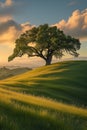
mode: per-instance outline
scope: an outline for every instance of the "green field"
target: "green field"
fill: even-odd
[[[61,62],[47,66],[41,67],[30,71],[20,75],[14,76],[14,77],[3,80],[0,81],[0,130],[87,130],[87,61],[67,61],[65,62]]]

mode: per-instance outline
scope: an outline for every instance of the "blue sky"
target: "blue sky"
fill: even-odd
[[[59,28],[63,30],[66,34],[69,34],[77,38],[79,38],[82,44],[82,46],[79,52],[81,57],[82,56],[87,57],[87,15],[87,0],[23,0],[0,0],[0,50],[1,56],[0,63],[5,62],[7,62],[8,56],[12,53],[14,46],[14,42],[17,37],[22,33],[28,29],[30,29],[33,25],[37,26],[41,24],[47,23],[50,25],[55,25]]]
[[[17,1],[18,4],[17,4],[13,10],[14,10],[14,17],[17,21],[21,23],[26,21],[30,21],[31,24],[33,24],[37,25],[46,23],[53,24],[61,20],[62,19],[66,19],[66,21],[69,16],[70,16],[73,11],[79,9],[79,10],[83,10],[87,7],[86,2],[87,4],[87,0],[26,0],[22,1],[20,0],[15,0],[15,2]]]
[[[87,8],[87,0],[23,0],[25,1],[21,0],[13,0],[14,4],[12,7],[8,7],[4,9],[0,9],[0,11],[3,15],[3,13],[8,15],[9,14],[13,15],[13,16],[17,22],[21,23],[23,22],[30,21],[32,25],[33,24],[37,25],[45,23],[53,24],[61,20],[62,19],[66,19],[67,21],[67,18],[71,15],[73,11],[78,9],[81,10],[85,10],[83,9]],[[0,0],[0,2],[5,2],[5,0]]]

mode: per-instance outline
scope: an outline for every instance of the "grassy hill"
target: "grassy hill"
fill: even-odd
[[[3,80],[0,81],[0,130],[87,130],[87,61],[69,61],[67,62],[62,62],[48,66],[45,66],[25,73],[14,77]]]
[[[3,68],[0,68],[0,80],[3,79],[14,76],[20,74],[21,74],[30,70],[32,69],[26,68],[21,68],[9,69],[5,67],[1,67]]]

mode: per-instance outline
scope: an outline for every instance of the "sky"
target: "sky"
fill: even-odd
[[[33,60],[28,58],[26,57],[28,56],[24,56],[21,58],[16,58],[12,61],[8,63],[8,56],[12,54],[15,44],[15,40],[23,33],[27,30],[31,29],[34,26],[40,26],[38,25],[47,23],[50,25],[54,25],[58,27],[59,29],[63,30],[66,35],[70,35],[76,38],[80,39],[81,44],[81,48],[79,51],[80,57],[87,57],[87,0],[0,0],[0,65],[7,64],[11,64],[15,65],[19,63],[19,65],[23,63],[27,63],[31,65],[35,63],[34,61],[43,62],[39,59],[37,60],[36,56]],[[69,58],[71,56],[67,55],[66,54],[65,58]]]

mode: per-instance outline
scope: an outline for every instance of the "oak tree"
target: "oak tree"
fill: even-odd
[[[57,58],[61,58],[65,53],[65,52],[76,57],[79,55],[77,52],[80,48],[81,43],[80,43],[79,39],[74,38],[68,35],[65,35],[63,31],[59,30],[56,26],[50,26],[47,24],[43,24],[45,25],[41,25],[37,27],[34,27],[30,30],[29,30],[22,34],[20,36],[15,42],[15,47],[12,55],[10,57],[9,55],[8,61],[10,61],[14,59],[16,57],[20,57],[25,54],[26,54],[30,57],[32,57],[36,56],[42,58],[44,61],[45,59],[46,65],[52,64],[51,63],[53,56]]]

